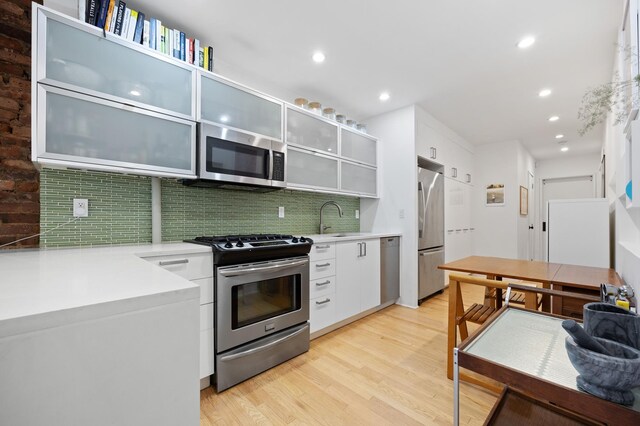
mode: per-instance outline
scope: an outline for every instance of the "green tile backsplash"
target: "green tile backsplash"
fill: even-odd
[[[208,188],[186,187],[174,180],[162,178],[162,241],[177,241],[201,235],[214,235],[248,233],[273,233],[316,234],[319,230],[319,209],[325,201],[332,200],[341,205],[345,216],[339,219],[337,209],[328,205],[325,209],[325,224],[333,227],[327,232],[350,232],[359,231],[359,219],[355,219],[355,211],[360,208],[360,199],[353,197],[286,190],[264,193]],[[41,237],[41,247],[145,243],[151,242],[151,178],[110,173],[67,170],[43,169],[41,173],[41,232],[51,229],[72,219],[72,198],[89,198],[90,215],[55,230]],[[279,206],[285,207],[285,218],[278,218]]]

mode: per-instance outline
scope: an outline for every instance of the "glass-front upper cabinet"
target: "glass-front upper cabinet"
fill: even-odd
[[[80,167],[95,170],[108,170],[154,176],[195,178],[195,122],[158,113],[45,85],[39,85],[37,95],[38,108],[36,138],[34,142],[34,160],[44,164]]]
[[[286,142],[289,144],[295,144],[303,146],[310,149],[317,150],[330,155],[338,155],[338,125],[315,115],[287,107],[286,126]]]
[[[287,179],[288,185],[313,188],[338,190],[338,159],[305,150],[300,150],[289,146],[287,149]]]
[[[343,161],[341,161],[341,190],[352,193],[374,197],[377,197],[377,169],[375,168],[364,166]]]
[[[365,163],[373,166],[377,166],[377,140],[369,136],[363,134],[359,132],[353,131],[343,127],[341,130],[341,156],[359,162]]]
[[[227,81],[221,78],[208,75],[199,72],[200,93],[198,118],[224,126],[246,131],[256,134],[266,136],[275,140],[282,141],[283,102]]]
[[[59,87],[180,117],[195,120],[195,92],[196,72],[192,67],[109,33],[104,34],[100,29],[42,8],[38,8],[36,33],[37,47],[36,65],[37,81]]]

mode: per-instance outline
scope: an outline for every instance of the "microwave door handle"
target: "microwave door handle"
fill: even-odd
[[[245,267],[235,268],[228,270],[217,270],[220,274],[226,277],[231,277],[250,274],[263,271],[267,271],[283,269],[290,268],[296,266],[302,265],[308,263],[307,259],[302,260],[294,261],[289,262],[273,264],[268,266],[250,267]]]
[[[268,166],[268,171],[267,175],[269,180],[273,180],[273,162],[274,154],[272,149],[269,149],[269,154],[267,168]]]

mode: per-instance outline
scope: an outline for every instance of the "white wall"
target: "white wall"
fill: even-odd
[[[379,138],[379,165],[380,199],[361,199],[361,230],[367,232],[398,232],[402,234],[400,256],[400,304],[417,308],[418,290],[417,243],[417,160],[415,148],[415,108],[411,106],[388,113],[367,120],[369,132]]]
[[[475,156],[476,170],[477,177],[474,196],[473,211],[475,232],[474,243],[474,254],[478,255],[511,258],[518,258],[518,238],[517,234],[519,205],[518,150],[519,144],[517,140],[476,146]],[[505,206],[486,206],[486,186],[493,183],[505,185]]]
[[[79,1],[83,0],[44,0],[43,5],[52,9],[58,11],[74,18],[78,18],[78,13]],[[84,17],[80,18],[84,20]]]
[[[527,188],[529,179],[529,173],[535,177],[535,161],[531,155],[519,142],[517,145],[517,158],[518,166],[517,173],[518,179],[517,198],[518,206],[516,210],[517,220],[517,255],[518,259],[529,259],[529,250],[530,238],[534,238],[535,243],[535,237],[529,233],[529,229],[530,219],[535,218],[535,210],[531,205],[534,201],[535,194],[529,194],[529,211],[527,216],[520,214],[520,186]]]
[[[559,158],[555,159],[545,160],[536,162],[536,176],[538,180],[549,178],[559,178],[577,176],[594,175],[597,173],[600,162],[600,153],[596,153],[583,156],[565,158],[561,157],[562,153],[558,151]]]

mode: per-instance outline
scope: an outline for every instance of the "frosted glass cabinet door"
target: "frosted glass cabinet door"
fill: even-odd
[[[376,166],[377,154],[377,141],[374,139],[354,132],[343,128],[341,130],[341,156],[360,162]]]
[[[282,142],[282,103],[266,96],[233,86],[229,83],[222,82],[211,77],[200,74],[200,118],[204,120],[266,136]]]
[[[39,111],[37,134],[39,151],[38,158],[62,160],[89,165],[93,164],[138,170],[141,174],[164,175],[171,176],[177,174],[194,176],[195,140],[195,122],[174,118],[104,100],[99,100],[85,95],[40,85],[38,89],[38,106],[47,112]]]
[[[338,126],[320,119],[295,110],[287,107],[287,129],[286,142],[301,145],[333,155],[338,155]]]
[[[151,54],[126,46],[126,42],[113,40],[120,37],[109,35],[106,39],[97,30],[87,29],[74,22],[67,24],[64,18],[44,18],[49,13],[39,9],[39,32],[47,37],[39,37],[38,46],[38,81],[65,88],[117,101],[124,99],[133,105],[163,112],[177,113],[186,118],[195,119],[194,85],[195,81],[195,70],[156,57]]]
[[[287,151],[287,183],[294,184],[330,189],[338,189],[338,161],[335,159],[296,149],[289,147]]]
[[[344,162],[341,162],[341,188],[343,191],[354,192],[360,194],[377,195],[377,169]]]

